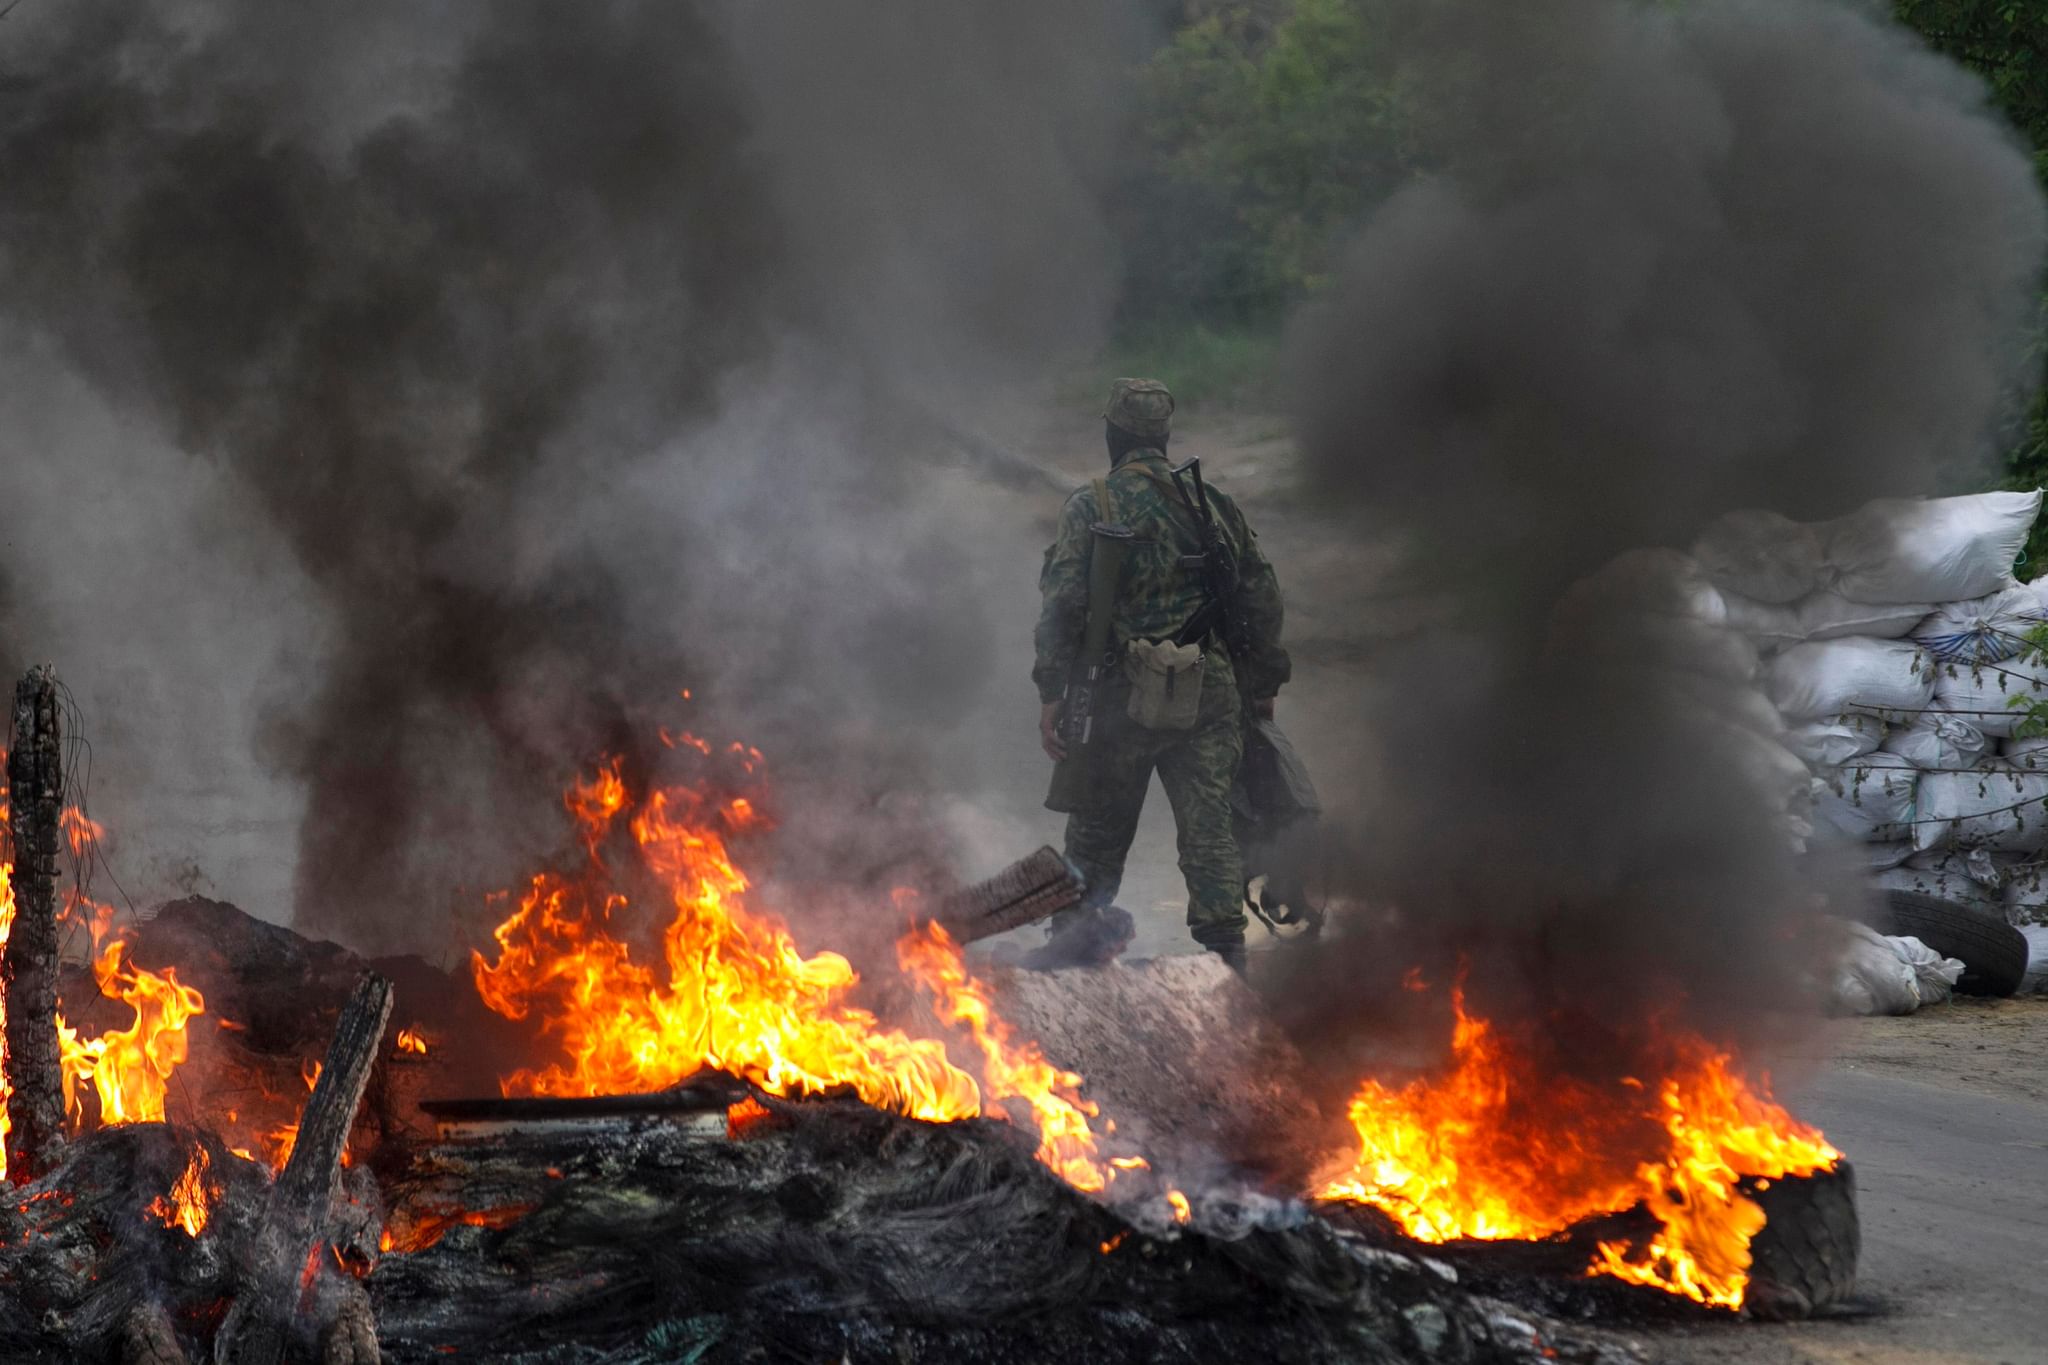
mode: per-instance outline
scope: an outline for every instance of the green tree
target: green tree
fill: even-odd
[[[2040,0],[1893,0],[1896,16],[1923,36],[1931,46],[1970,67],[1987,82],[1994,103],[2031,147],[2042,183],[2048,188],[2048,4]],[[2042,305],[2043,328],[2037,328],[2034,368],[2042,380],[2025,423],[2009,437],[2006,461],[2007,486],[2025,488],[2048,486],[2048,349],[2040,340],[2048,331],[2048,292]],[[2028,554],[2037,565],[2048,562],[2048,526],[2038,525]]]
[[[1236,0],[1207,6],[1160,51],[1143,74],[1149,116],[1145,130],[1152,171],[1137,196],[1150,220],[1136,224],[1135,295],[1153,301],[1151,322],[1167,309],[1225,325],[1268,322],[1323,281],[1348,231],[1403,170],[1393,105],[1365,9],[1357,0],[1299,0],[1276,15],[1273,5]]]

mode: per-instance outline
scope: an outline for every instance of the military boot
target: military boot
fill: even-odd
[[[1076,967],[1100,967],[1114,960],[1132,940],[1135,929],[1134,920],[1128,911],[1114,905],[1075,914],[1056,927],[1046,943],[1017,959],[1017,965],[1030,970],[1054,970]]]
[[[1247,951],[1242,943],[1207,946],[1207,950],[1222,959],[1227,966],[1241,978],[1246,977],[1248,969]]]

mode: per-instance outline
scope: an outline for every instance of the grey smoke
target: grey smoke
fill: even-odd
[[[932,466],[928,410],[969,417],[1006,363],[1098,335],[1114,282],[1092,206],[1121,99],[1114,77],[1138,30],[1099,7],[913,4],[857,19],[842,6],[599,4],[277,6],[224,0],[205,5],[26,6],[0,48],[0,273],[14,342],[52,373],[85,375],[90,396],[133,423],[146,456],[222,470],[185,562],[160,566],[202,588],[224,563],[291,589],[259,633],[289,656],[263,675],[260,754],[304,796],[294,902],[300,927],[381,948],[447,946],[446,907],[501,883],[557,837],[556,785],[602,751],[658,763],[657,721],[752,739],[773,752],[804,847],[845,864],[934,856],[936,817],[894,798],[967,717],[1002,629],[982,608],[973,482]],[[138,517],[169,472],[120,483],[135,454],[69,449],[66,478],[134,487]],[[173,654],[244,642],[168,639],[147,621],[132,648]],[[701,700],[678,720],[675,693],[687,685]]]
[[[1739,705],[1740,683],[1702,678],[1667,633],[1582,592],[1562,621],[1554,612],[1565,588],[1632,546],[1686,546],[1707,517],[1758,504],[1804,518],[1840,515],[1874,495],[1906,495],[1982,470],[2022,374],[2025,323],[2042,264],[2048,219],[2030,165],[1972,77],[1864,8],[1814,0],[1651,6],[1617,0],[1467,0],[1380,6],[1410,132],[1436,170],[1393,197],[1364,228],[1327,300],[1303,322],[1293,354],[1308,478],[1362,524],[1403,537],[1420,573],[1443,591],[1432,626],[1411,645],[1387,650],[1357,721],[1380,747],[1376,787],[1365,808],[1348,813],[1340,883],[1400,912],[1400,931],[1333,954],[1322,1008],[1373,1012],[1359,1001],[1397,999],[1392,976],[1419,960],[1441,982],[1462,953],[1491,1011],[1551,1018],[1566,1065],[1661,1004],[1716,1032],[1741,1031],[1760,1006],[1791,1006],[1805,920],[1815,891],[1839,892],[1788,853],[1760,816],[1756,778],[1712,718]],[[1389,991],[1360,990],[1361,962],[1377,967]]]

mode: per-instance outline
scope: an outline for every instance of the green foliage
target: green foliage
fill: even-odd
[[[1894,13],[1936,49],[1966,64],[1987,82],[1992,100],[2033,150],[2037,172],[2048,187],[2048,4],[2040,0],[1894,0]],[[2007,445],[2005,486],[2016,488],[2048,487],[2048,350],[2038,342],[2043,330],[2038,327],[2033,369],[2043,379],[2026,420],[2012,434]],[[2048,517],[2038,523],[2026,551],[2032,564],[2048,564]],[[2043,318],[2048,321],[2048,293],[2043,296]]]
[[[641,1350],[625,1356],[619,1365],[697,1365],[711,1349],[721,1341],[725,1332],[725,1320],[717,1315],[706,1314],[664,1321],[649,1332]]]
[[[1335,252],[1365,211],[1402,172],[1394,107],[1363,0],[1298,0],[1276,20],[1269,19],[1269,6],[1230,0],[1182,28],[1141,75],[1147,110],[1144,157],[1149,169],[1131,189],[1132,282],[1126,320],[1141,326],[1196,319],[1218,326],[1268,325],[1330,275]]]
[[[1994,102],[2033,148],[2044,179],[2048,181],[2048,7],[2035,0],[1894,0],[1896,17],[1922,35],[1932,46],[1967,65],[1987,81]]]
[[[1156,377],[1167,383],[1182,411],[1210,405],[1259,406],[1268,398],[1279,343],[1277,329],[1265,326],[1213,327],[1197,322],[1132,326],[1119,333],[1090,372],[1086,387],[1091,394],[1099,386],[1099,373]]]
[[[2015,738],[2027,739],[2048,736],[2048,699],[2029,691],[2008,698],[2008,708],[2025,711],[2025,718],[2015,727]],[[2033,665],[2048,659],[2048,622],[2029,630],[2017,659]]]
[[[1416,112],[1399,93],[1374,0],[1205,0],[1185,6],[1190,17],[1137,75],[1147,114],[1112,209],[1126,252],[1126,289],[1109,366],[1123,372],[1177,374],[1191,401],[1256,397],[1280,318],[1330,277],[1338,251],[1369,209],[1416,169],[1415,137],[1406,124]],[[1981,75],[1994,103],[2032,148],[2044,183],[2048,185],[2048,0],[1890,0],[1896,16],[1935,47]],[[2015,487],[2048,486],[2048,382],[2007,439],[2006,484]],[[2048,566],[2048,518],[2028,554]],[[2035,371],[2048,381],[2048,348],[2035,355]]]

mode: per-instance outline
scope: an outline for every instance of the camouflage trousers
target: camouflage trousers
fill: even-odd
[[[1246,929],[1239,852],[1233,834],[1230,798],[1243,748],[1239,697],[1230,669],[1212,655],[1206,673],[1197,725],[1189,730],[1155,731],[1140,727],[1123,715],[1125,696],[1119,688],[1103,697],[1105,720],[1092,778],[1092,796],[1084,809],[1068,816],[1064,852],[1082,871],[1089,887],[1082,907],[1055,918],[1054,934],[1061,932],[1063,919],[1079,918],[1114,902],[1153,772],[1157,770],[1175,817],[1180,865],[1189,894],[1187,919],[1193,939],[1211,949],[1243,944]]]

